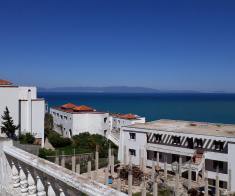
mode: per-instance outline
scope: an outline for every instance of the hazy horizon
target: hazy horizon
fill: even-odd
[[[141,1],[126,1],[122,0],[118,1],[94,0],[78,1],[72,0],[68,2],[64,0],[54,1],[9,0],[0,2],[0,23],[1,27],[0,34],[0,78],[9,80],[17,84],[26,85],[35,85],[39,87],[90,86],[127,86],[152,88],[162,90],[181,90],[210,92],[214,91],[235,92],[235,57],[234,53],[235,43],[235,1],[203,0],[193,1],[175,0],[157,1],[153,0]]]

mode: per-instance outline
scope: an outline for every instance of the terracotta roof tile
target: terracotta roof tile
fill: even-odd
[[[9,81],[0,79],[0,85],[12,85],[13,83]]]
[[[83,105],[79,106],[77,106],[73,108],[74,111],[79,112],[90,111],[94,111],[94,109],[90,107]]]
[[[62,109],[72,109],[78,106],[74,105],[76,104],[70,103],[68,103],[61,106]]]

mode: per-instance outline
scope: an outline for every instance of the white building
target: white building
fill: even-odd
[[[110,114],[109,121],[109,130],[115,130],[120,131],[123,126],[127,126],[139,123],[145,123],[145,117],[141,117],[137,115],[133,114]]]
[[[66,137],[71,137],[80,133],[84,132],[88,132],[92,134],[95,134],[106,135],[109,127],[108,126],[108,120],[109,114],[105,112],[98,112],[94,109],[84,105],[80,106],[70,103],[57,107],[54,107],[50,108],[50,112],[53,117],[54,121],[54,130]]]
[[[7,106],[9,108],[10,115],[13,119],[15,125],[19,125],[19,129],[17,133],[18,134],[20,130],[21,135],[25,133],[30,133],[34,135],[37,139],[44,140],[44,114],[45,104],[43,99],[37,99],[37,91],[36,87],[25,87],[13,85],[11,82],[4,80],[0,80],[0,115],[2,116]],[[2,119],[0,117],[0,127],[2,123]]]
[[[215,186],[215,181],[217,173],[218,172],[219,179],[221,188],[228,188],[232,191],[235,191],[235,169],[234,165],[235,161],[235,125],[218,124],[194,122],[169,120],[160,120],[151,122],[143,124],[137,124],[125,127],[122,127],[119,144],[119,160],[124,162],[128,159],[129,155],[132,155],[132,160],[134,164],[139,165],[144,163],[151,168],[153,159],[162,170],[164,168],[164,164],[166,161],[168,171],[172,171],[172,163],[177,162],[182,166],[181,168],[182,176],[187,175],[188,169],[190,164],[192,168],[192,175],[194,180],[199,180],[199,177],[204,169],[208,174],[208,180],[210,185]]]

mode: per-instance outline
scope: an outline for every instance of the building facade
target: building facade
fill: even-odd
[[[166,163],[168,171],[172,171],[172,165],[177,162],[181,167],[181,175],[186,177],[189,169],[189,163],[192,170],[192,176],[195,181],[200,180],[202,173],[207,172],[208,181],[211,186],[215,186],[216,178],[217,174],[219,177],[219,187],[235,191],[235,170],[234,166],[235,160],[235,125],[217,124],[185,121],[165,120],[160,120],[141,124],[137,124],[121,128],[121,131],[119,145],[119,160],[124,163],[131,155],[133,163],[140,166],[143,162],[150,167],[152,166],[152,161],[156,161],[159,167],[162,169]]]
[[[19,129],[16,134],[22,133],[20,134],[30,133],[40,140],[44,141],[44,121],[45,107],[45,103],[43,99],[37,98],[37,91],[36,87],[26,87],[13,85],[11,82],[4,80],[0,80],[0,115],[2,116],[7,107],[9,109],[10,115],[13,119],[15,125],[19,125]],[[2,122],[2,120],[0,117],[0,127]]]
[[[137,115],[133,114],[110,114],[109,121],[109,130],[113,130],[120,131],[123,126],[127,126],[139,123],[145,123],[145,117],[141,117]]]
[[[53,117],[54,123],[54,129],[65,137],[69,137],[69,138],[75,135],[78,135],[79,133],[88,132],[92,134],[99,134],[104,136],[107,134],[108,130],[108,120],[109,114],[105,112],[99,112],[92,108],[84,105],[80,106],[70,103],[57,107],[54,107],[50,108],[50,113]]]

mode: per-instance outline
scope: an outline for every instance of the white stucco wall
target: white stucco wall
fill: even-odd
[[[88,132],[92,134],[97,134],[104,135],[104,130],[108,131],[109,123],[108,118],[109,114],[107,113],[92,112],[76,113],[72,113],[66,112],[52,108],[49,110],[53,117],[54,123],[54,130],[61,134],[65,137],[71,137],[70,133],[70,129],[72,131],[72,135],[77,135],[80,133],[84,132]],[[105,117],[107,119],[105,123],[104,121]],[[60,125],[62,125],[62,129],[61,131]]]
[[[20,125],[21,133],[31,132],[32,129],[35,132],[36,138],[42,138],[44,134],[44,111],[45,105],[44,100],[37,100],[37,92],[36,87],[22,87],[14,86],[4,87],[0,86],[0,115],[2,115],[5,110],[6,106],[7,106],[10,112],[10,115],[13,119],[15,125]],[[32,103],[32,108],[29,107],[29,103]],[[0,126],[2,122],[1,118],[0,117]],[[30,94],[29,92],[30,89]]]
[[[36,138],[44,138],[44,123],[45,107],[45,101],[43,100],[33,100],[32,103],[32,134],[35,135]]]
[[[136,139],[130,139],[130,133],[135,133],[133,132],[125,131],[125,127],[124,130],[122,127],[120,134],[119,149],[118,158],[122,163],[124,160],[124,146],[126,146],[127,156],[128,158],[129,156],[129,149],[133,149],[136,150],[136,156],[133,156],[132,158],[132,162],[137,165],[139,165],[140,159],[140,150],[142,154],[142,157],[146,158],[145,159],[146,161],[147,157],[146,153],[147,138],[145,133],[140,133],[136,134]]]
[[[235,161],[235,144],[233,143],[229,143],[228,146],[228,169],[231,170],[231,191],[235,192],[235,165],[234,167]]]
[[[107,132],[108,128],[108,113],[80,113],[82,114],[77,114],[73,115],[73,135],[76,135],[82,132],[89,132],[92,134],[97,134],[104,135],[104,131],[106,130]],[[106,122],[103,121],[106,119]]]

